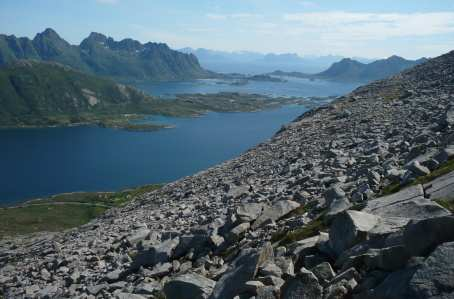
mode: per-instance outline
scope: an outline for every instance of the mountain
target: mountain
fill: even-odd
[[[179,50],[185,53],[190,53],[195,55],[199,59],[200,63],[204,68],[221,73],[234,73],[259,74],[271,72],[277,69],[285,71],[296,71],[310,73],[317,73],[327,68],[333,63],[344,57],[331,55],[323,56],[306,56],[302,57],[293,53],[275,54],[273,53],[265,54],[254,52],[242,51],[230,52],[205,49],[201,48],[197,49],[188,48],[184,48]]]
[[[78,70],[125,81],[143,80],[164,81],[194,79],[208,77],[210,73],[203,69],[194,55],[186,54],[170,49],[166,44],[149,42],[144,44],[131,39],[125,39],[118,42],[99,33],[92,33],[77,46],[70,44],[63,39],[53,29],[47,29],[43,32],[37,34],[33,40],[26,38],[18,38],[13,35],[0,35],[0,66],[10,63],[19,59],[29,59],[58,62],[72,67]]]
[[[310,74],[298,72],[286,72],[281,70],[270,73],[270,75],[279,76],[287,76],[300,78],[319,79],[331,80],[345,82],[368,82],[381,79],[392,76],[412,67],[427,61],[427,59],[423,58],[416,60],[407,60],[398,56],[392,56],[386,59],[377,60],[369,63],[363,63],[353,59],[345,58],[338,62],[334,63],[325,71],[315,74]]]
[[[407,60],[398,56],[392,56],[386,59],[378,60],[368,64],[366,64],[347,58],[340,61],[334,64],[327,70],[316,75],[319,78],[340,81],[354,81],[367,82],[385,78],[396,74],[404,70],[424,62],[428,60],[424,58],[417,60]]]
[[[27,60],[18,60],[5,67],[0,68],[0,127],[53,125],[70,124],[98,119],[102,116],[110,117],[114,115],[143,111],[144,106],[152,101],[152,98],[135,89],[124,85],[118,84],[113,81],[76,71],[69,67],[58,63]]]

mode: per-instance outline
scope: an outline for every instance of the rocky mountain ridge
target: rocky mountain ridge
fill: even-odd
[[[181,53],[170,49],[166,44],[149,42],[144,44],[132,39],[124,39],[118,42],[99,33],[92,33],[78,45],[71,45],[57,34],[53,29],[49,28],[35,36],[32,40],[24,37],[18,38],[13,35],[0,35],[0,66],[5,65],[20,59],[31,59],[58,62],[72,67],[78,70],[123,81],[151,80],[156,81],[165,81],[195,79],[208,77],[210,73],[202,68],[194,55]]]
[[[308,112],[280,130],[274,137],[236,158],[142,196],[123,208],[110,210],[103,216],[80,228],[67,232],[4,240],[0,244],[0,282],[5,298],[37,298],[67,297],[76,298],[299,298],[452,298],[454,294],[454,270],[452,259],[454,252],[454,218],[452,214],[454,154],[454,51],[392,77],[364,86],[326,106]]]

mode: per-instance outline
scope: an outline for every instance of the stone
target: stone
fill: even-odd
[[[179,241],[178,245],[175,249],[173,255],[175,258],[179,258],[185,255],[190,250],[197,256],[205,251],[206,251],[207,245],[209,241],[208,235],[204,234],[193,234],[189,235],[184,235],[179,237]]]
[[[132,245],[134,245],[141,241],[142,241],[148,238],[151,232],[151,230],[150,230],[145,227],[146,228],[142,228],[132,233],[128,236],[126,238],[128,242]]]
[[[348,199],[343,197],[341,198],[337,198],[332,200],[328,208],[326,215],[326,219],[331,219],[335,216],[346,210],[348,210],[352,205]]]
[[[108,288],[109,286],[110,285],[103,283],[105,284],[102,284],[90,286],[87,287],[87,292],[88,290],[89,294],[97,296],[96,295],[98,294],[103,290]]]
[[[426,256],[440,244],[442,243],[454,241],[454,216],[443,216],[445,217],[432,218],[410,223],[405,229],[403,234],[405,247],[410,256]]]
[[[424,191],[422,185],[415,185],[394,194],[368,201],[366,207],[361,211],[368,213],[384,217],[400,217],[419,220],[424,219],[443,216],[450,215],[450,212],[438,204],[428,199],[424,198]]]
[[[142,266],[153,266],[159,263],[165,263],[170,261],[173,255],[174,250],[178,246],[179,242],[179,237],[167,240],[157,245],[155,245],[149,248],[138,252],[138,253],[134,258],[131,267],[133,270],[137,270]]]
[[[168,281],[164,286],[163,291],[167,299],[204,299],[208,298],[211,294],[215,285],[214,281],[203,276],[195,273],[188,273],[181,275],[177,276]]]
[[[136,294],[121,292],[115,295],[115,297],[117,299],[145,299],[147,298],[140,295]]]
[[[342,213],[335,218],[331,226],[329,234],[329,240],[331,247],[338,256],[345,250],[359,243],[368,239],[368,232],[372,230],[380,222],[380,217],[362,212],[349,210]]]
[[[244,235],[249,229],[250,228],[250,224],[249,222],[245,222],[240,224],[235,227],[228,233],[227,240],[231,243],[235,242],[241,239]]]
[[[334,186],[326,190],[324,194],[325,199],[327,206],[330,206],[331,202],[336,199],[340,199],[345,197],[346,195],[344,191],[337,185]]]
[[[325,284],[332,280],[335,276],[335,273],[331,266],[328,262],[324,262],[320,264],[311,269],[311,270],[318,279],[320,282],[324,282]]]
[[[249,281],[245,283],[243,287],[243,291],[241,291],[242,295],[244,293],[246,293],[253,296],[257,295],[259,289],[264,287],[265,286],[262,282],[258,281]]]
[[[454,298],[454,264],[452,260],[454,253],[454,242],[445,243],[437,247],[428,257],[421,266],[416,270],[409,283],[409,292],[412,296],[412,298]]]
[[[295,277],[289,278],[286,282],[281,288],[281,299],[317,299],[322,298],[323,290],[316,277],[313,273],[306,269],[302,268]]]
[[[161,287],[160,283],[155,281],[156,282],[143,282],[136,286],[134,290],[135,295],[136,294],[147,295],[152,295],[161,290],[162,287]]]
[[[388,271],[394,271],[403,268],[407,263],[410,257],[406,250],[404,246],[400,245],[395,246],[377,249],[373,248],[362,254],[355,256],[350,257],[342,263],[342,269],[353,267],[364,270],[369,271],[377,269]]]
[[[420,161],[414,160],[416,161],[413,161],[407,165],[406,166],[407,169],[409,170],[418,177],[420,176],[424,176],[430,174],[430,170],[426,167],[421,165],[419,162]]]
[[[437,178],[429,183],[424,185],[426,195],[432,200],[442,199],[445,200],[453,198],[454,188],[454,172],[449,173],[444,175]]]
[[[119,269],[112,271],[106,274],[106,280],[110,283],[114,282],[119,280],[121,276],[123,271]]]
[[[299,203],[289,200],[282,200],[275,203],[270,207],[265,207],[262,212],[260,216],[254,221],[252,228],[255,229],[265,224],[276,221],[299,207],[301,207]]]
[[[169,274],[171,271],[173,267],[172,263],[167,263],[160,263],[154,266],[152,270],[153,271],[148,272],[148,275],[146,276],[153,278],[160,278],[165,276]]]
[[[260,266],[274,258],[273,249],[270,243],[267,243],[262,249],[258,250],[249,248],[249,249],[242,249],[238,256],[232,263],[228,270],[217,282],[210,298],[215,299],[231,299],[240,293],[241,289],[247,281],[253,280]]]
[[[268,262],[263,265],[263,266],[259,268],[259,275],[264,276],[272,276],[281,277],[283,273],[282,272],[281,268],[278,267],[275,263],[271,262]]]
[[[246,203],[238,206],[235,211],[236,213],[237,218],[242,222],[251,222],[257,219],[262,212],[264,205],[260,203]]]
[[[260,288],[257,290],[257,294],[255,297],[255,299],[278,299],[278,297],[276,294],[276,290],[274,287],[270,286],[266,286],[262,288]]]

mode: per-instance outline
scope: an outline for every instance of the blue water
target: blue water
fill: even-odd
[[[183,93],[206,93],[229,92],[254,93],[263,94],[273,96],[302,96],[306,97],[313,96],[336,96],[345,94],[351,91],[360,85],[359,83],[344,83],[321,80],[317,80],[311,81],[307,79],[292,78],[286,77],[287,82],[269,82],[251,81],[245,85],[229,85],[229,81],[212,79],[177,82],[165,82],[134,84],[139,88],[154,95],[165,97]]]
[[[148,121],[177,125],[175,129],[167,129],[154,132],[131,132],[122,130],[108,129],[93,126],[29,129],[12,129],[0,130],[0,205],[12,204],[28,199],[75,191],[113,191],[145,184],[169,182],[207,168],[238,155],[270,137],[284,124],[290,122],[306,110],[303,106],[289,106],[278,109],[252,113],[211,113],[198,118],[179,118],[151,117]],[[223,91],[231,91],[268,94],[284,96],[322,96],[343,94],[357,86],[320,81],[292,80],[286,83],[254,82],[244,86],[234,86],[216,83],[212,80],[200,80],[190,82],[156,83],[138,86],[144,90],[155,95],[170,96],[179,93],[211,93]]]
[[[17,129],[0,130],[0,166],[0,204],[10,204],[21,200],[74,191],[110,191],[145,184],[167,182],[189,175],[236,156],[253,146],[267,139],[284,124],[295,118],[305,110],[303,106],[292,106],[279,109],[254,113],[213,113],[197,118],[156,118],[160,122],[176,124],[176,128],[162,130],[155,132],[132,132],[88,126],[67,128]]]

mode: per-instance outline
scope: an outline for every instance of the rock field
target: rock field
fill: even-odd
[[[454,298],[454,215],[441,202],[454,202],[454,172],[427,179],[454,159],[454,51],[388,79],[371,83],[327,105],[308,112],[284,127],[270,140],[225,163],[167,185],[156,191],[136,199],[125,207],[110,210],[103,216],[77,229],[61,233],[45,233],[0,241],[0,288],[5,298],[124,298],[212,299],[253,298],[259,299],[333,298]],[[384,188],[391,185],[402,187],[397,193],[382,195]]]

